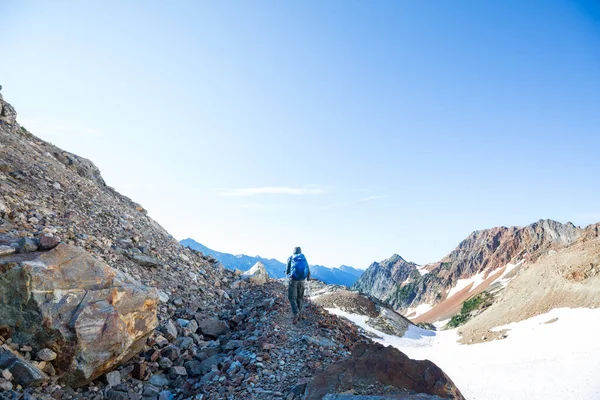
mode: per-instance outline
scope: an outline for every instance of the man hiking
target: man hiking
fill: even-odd
[[[310,271],[308,263],[305,257],[302,253],[300,247],[295,247],[293,255],[287,261],[286,275],[289,279],[288,292],[288,296],[294,316],[293,320],[293,324],[297,324],[299,320],[303,319],[303,314],[302,314],[304,298],[305,284],[306,279],[310,280]]]

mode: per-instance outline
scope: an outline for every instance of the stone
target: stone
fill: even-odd
[[[242,274],[240,277],[249,282],[256,285],[263,285],[269,280],[269,276],[264,265],[260,262],[257,262],[252,268]]]
[[[111,371],[105,375],[108,387],[113,387],[119,385],[121,382],[121,376],[120,372],[116,371]]]
[[[56,236],[45,234],[39,238],[39,248],[42,250],[50,250],[56,247],[60,242],[60,238]]]
[[[133,253],[127,252],[126,255],[129,258],[134,262],[141,266],[148,267],[157,267],[160,263],[154,258],[150,256],[135,252]]]
[[[13,375],[12,374],[8,369],[3,369],[1,373],[2,378],[7,379],[5,380],[11,381],[13,379]]]
[[[187,376],[187,372],[184,366],[175,366],[171,368],[171,372],[176,375],[185,376]]]
[[[202,374],[204,374],[210,371],[213,367],[214,366],[218,366],[218,364],[222,362],[223,358],[223,357],[218,355],[214,355],[214,356],[209,357],[201,362],[199,368]]]
[[[168,390],[164,390],[159,393],[158,400],[173,400],[175,399],[175,395],[169,391]]]
[[[187,327],[190,323],[190,321],[182,318],[180,318],[176,320],[177,324],[181,327]]]
[[[241,340],[229,340],[225,346],[225,350],[229,351],[234,350],[243,346],[244,342]]]
[[[324,371],[317,373],[306,386],[305,400],[319,400],[329,393],[341,393],[351,389],[356,385],[366,386],[371,385],[388,385],[410,391],[459,400],[465,400],[459,390],[445,373],[430,360],[413,360],[392,346],[385,347],[380,344],[374,344],[360,343],[354,347],[350,357],[340,362],[329,365]]]
[[[4,245],[0,245],[0,257],[2,256],[9,255],[15,252],[15,248],[13,247]]]
[[[162,374],[157,374],[159,375],[152,375],[149,380],[149,383],[155,386],[159,387],[163,387],[168,385],[169,384],[169,380],[166,376]]]
[[[164,336],[160,335],[159,335],[155,338],[155,342],[158,347],[161,348],[165,347],[169,342]]]
[[[34,386],[46,380],[47,376],[39,369],[28,362],[21,356],[10,351],[4,350],[0,348],[0,369],[9,371],[13,378],[13,382],[18,385],[25,387]]]
[[[56,375],[56,372],[54,367],[51,363],[47,363],[42,370],[45,373],[50,376],[52,376]]]
[[[177,337],[178,336],[178,332],[176,327],[172,320],[168,320],[164,327],[165,332],[169,338],[173,339]]]
[[[159,388],[151,384],[149,384],[144,386],[144,389],[142,393],[144,397],[149,398],[154,398],[159,395],[160,390]]]
[[[0,379],[0,391],[10,391],[13,389],[13,385],[10,381],[6,380]]]
[[[161,369],[166,370],[172,367],[173,365],[173,361],[166,357],[161,357],[158,361],[158,363]]]
[[[190,331],[192,333],[196,333],[199,327],[197,322],[195,321],[197,320],[191,320],[188,326],[187,327]]]
[[[157,325],[157,311],[158,295],[155,289],[143,286],[128,276],[97,260],[82,249],[62,243],[48,252],[9,255],[0,258],[0,321],[13,327],[12,338],[15,343],[28,343],[37,348],[51,348],[58,355],[52,364],[65,383],[75,387],[82,385],[111,370],[140,352],[148,337]]]
[[[22,253],[26,253],[35,252],[38,248],[38,246],[35,240],[30,238],[21,238],[17,243],[17,252]]]
[[[304,341],[318,346],[327,347],[336,347],[337,345],[336,343],[331,340],[327,338],[320,337],[316,337],[305,335],[304,335],[300,338]]]
[[[111,400],[129,400],[129,396],[128,392],[117,390],[108,390],[106,393],[106,399]]]
[[[203,369],[201,368],[201,364],[199,361],[193,360],[189,360],[191,361],[186,361],[184,365],[189,375],[194,376],[199,376],[203,374]]]
[[[216,338],[228,332],[229,332],[229,328],[227,324],[223,321],[216,318],[208,318],[197,321],[199,328],[204,336]]]
[[[52,361],[56,359],[57,355],[54,351],[50,350],[52,349],[44,348],[37,353],[37,357],[39,360],[46,361]]]

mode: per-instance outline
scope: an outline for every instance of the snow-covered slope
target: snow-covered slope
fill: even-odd
[[[412,326],[402,338],[380,332],[366,324],[366,317],[345,312],[338,309],[329,309],[331,313],[343,316],[376,335],[375,340],[383,344],[394,346],[412,358],[431,360],[447,372],[469,400],[600,400],[600,380],[597,375],[600,370],[600,342],[597,338],[600,327],[600,309],[577,309],[562,308],[519,322],[495,329],[508,330],[506,339],[471,345],[462,345],[457,342],[458,330],[432,332]]]

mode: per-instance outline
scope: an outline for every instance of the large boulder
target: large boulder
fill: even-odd
[[[269,280],[269,276],[264,265],[261,262],[257,262],[252,268],[242,274],[241,278],[253,284],[259,285],[263,285]]]
[[[310,400],[322,399],[326,394],[342,393],[353,389],[386,386],[392,386],[399,389],[405,390],[407,394],[421,393],[440,397],[444,399],[452,399],[465,400],[459,390],[445,373],[431,361],[427,360],[417,361],[410,358],[392,346],[385,347],[380,344],[372,344],[360,343],[353,349],[351,357],[341,362],[332,364],[324,371],[317,374],[307,385],[305,399]]]
[[[73,386],[82,385],[109,371],[139,352],[157,325],[157,312],[158,294],[156,289],[143,286],[128,276],[99,261],[82,249],[62,243],[49,252],[16,253],[0,257],[0,328],[8,328],[14,342],[31,346],[36,352],[46,348],[53,350],[57,355],[53,365],[64,382]]]

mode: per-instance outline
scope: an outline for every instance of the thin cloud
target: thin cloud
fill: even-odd
[[[241,188],[231,188],[227,189],[223,188],[215,189],[215,193],[220,196],[237,197],[244,197],[262,195],[319,195],[329,192],[325,187],[317,185],[306,185],[299,187],[291,187],[281,186],[263,187]]]
[[[374,195],[376,196],[371,196],[363,198],[358,199],[357,202],[364,202],[376,200],[386,198],[389,196],[387,195]]]

